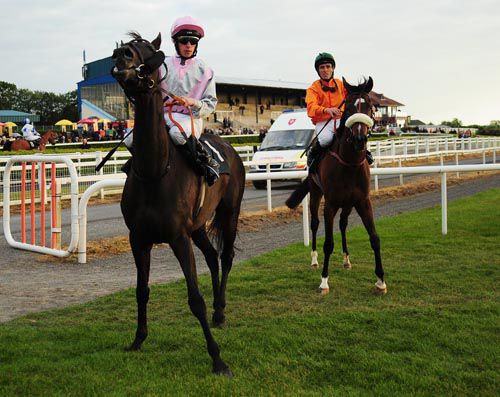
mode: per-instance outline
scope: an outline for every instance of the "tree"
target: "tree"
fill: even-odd
[[[0,109],[5,109],[14,110],[40,115],[40,124],[45,125],[52,125],[60,119],[66,119],[75,120],[78,118],[77,105],[77,94],[75,90],[64,94],[58,94],[42,91],[33,91],[26,89],[19,89],[13,84],[0,81]]]
[[[442,121],[441,124],[444,125],[451,127],[458,128],[462,126],[462,121],[457,118],[453,118],[453,120],[451,121]]]
[[[500,128],[500,120],[494,120],[490,121],[490,122],[489,126],[497,128]]]
[[[0,81],[0,109],[13,109],[13,105],[16,99],[18,90],[16,85],[2,81]]]

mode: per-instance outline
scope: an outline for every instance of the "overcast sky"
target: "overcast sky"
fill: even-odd
[[[87,62],[110,56],[116,41],[127,40],[126,31],[135,30],[151,40],[161,31],[163,39],[162,47],[168,55],[174,51],[169,38],[170,27],[176,16],[191,15],[205,23],[206,37],[201,41],[198,55],[210,65],[218,76],[276,80],[310,83],[317,77],[312,63],[318,52],[327,51],[333,54],[337,62],[336,77],[344,76],[353,84],[363,76],[373,76],[374,90],[405,104],[404,110],[415,119],[436,123],[456,117],[465,122],[486,124],[500,116],[500,2],[496,0],[422,0],[418,1],[392,0],[322,0],[249,0],[244,2],[223,0],[38,0],[0,0],[1,25],[0,34],[0,80],[16,84],[20,88],[61,93],[76,89],[76,83],[81,80],[82,54],[85,49]]]

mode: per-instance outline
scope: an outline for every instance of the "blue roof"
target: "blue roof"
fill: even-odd
[[[3,122],[11,121],[14,122],[19,122],[24,121],[25,118],[30,118],[31,120],[36,122],[40,120],[40,116],[39,115],[23,112],[12,110],[0,110],[0,121]]]

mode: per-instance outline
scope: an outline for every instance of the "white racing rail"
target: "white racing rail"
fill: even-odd
[[[12,156],[7,163],[5,167],[3,182],[3,202],[4,206],[3,223],[4,234],[8,244],[14,248],[28,250],[39,253],[53,255],[59,257],[67,257],[77,249],[78,241],[78,175],[74,164],[68,157],[64,156],[42,155],[24,155],[22,156]],[[10,224],[10,178],[13,166],[16,162],[18,162],[64,163],[68,168],[71,180],[71,239],[67,249],[63,250],[16,241],[12,236]],[[45,228],[45,225],[40,225],[41,228]]]
[[[67,256],[78,249],[78,261],[86,264],[87,238],[87,209],[89,198],[102,189],[112,187],[123,188],[126,179],[109,179],[100,181],[90,186],[83,194],[78,205],[78,179],[76,170],[71,160],[63,156],[14,156],[6,166],[4,180],[4,232],[8,243],[13,247],[62,257]],[[71,241],[67,250],[57,250],[18,242],[13,239],[10,230],[10,206],[8,201],[10,197],[10,174],[12,166],[16,162],[40,161],[65,163],[68,167],[71,177]],[[448,173],[478,171],[500,171],[500,164],[475,164],[473,165],[450,165],[406,167],[372,168],[370,173],[375,176],[382,175],[425,174],[433,173],[441,175],[442,234],[447,234],[447,188],[446,177]],[[270,192],[271,180],[297,179],[307,177],[307,171],[294,171],[272,172],[268,170],[267,172],[246,174],[246,180],[267,180],[268,188],[268,207],[271,201]],[[303,210],[304,245],[309,246],[309,211]],[[308,197],[302,203],[307,210],[308,204]]]

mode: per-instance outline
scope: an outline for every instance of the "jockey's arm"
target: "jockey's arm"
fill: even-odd
[[[192,108],[194,114],[197,117],[203,118],[208,116],[214,112],[218,101],[216,95],[215,82],[213,76],[208,82],[204,92],[201,99],[199,100],[191,98],[185,98],[192,101],[192,105],[188,103]]]

